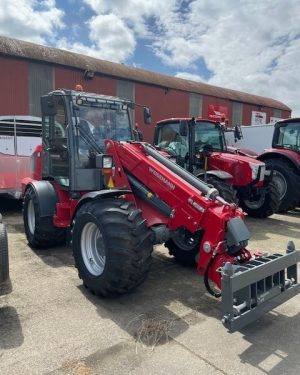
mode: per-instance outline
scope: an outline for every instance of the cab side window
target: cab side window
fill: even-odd
[[[66,139],[66,134],[67,120],[65,112],[64,104],[62,98],[59,98],[57,106],[57,113],[54,117],[53,135],[53,139]]]
[[[67,130],[67,118],[64,105],[63,98],[59,97],[57,104],[57,112],[54,116],[50,116],[49,143],[49,149],[48,153],[50,164],[50,168],[49,172],[51,176],[55,177],[61,185],[68,187],[69,185],[69,160],[68,153]]]

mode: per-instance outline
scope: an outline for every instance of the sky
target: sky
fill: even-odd
[[[153,0],[0,0],[0,35],[67,50],[160,73],[242,91],[279,100],[291,107],[293,116],[300,116],[299,94],[300,80],[300,0],[292,0]]]

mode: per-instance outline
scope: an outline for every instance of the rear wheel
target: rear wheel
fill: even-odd
[[[151,254],[153,250],[153,245],[151,239],[151,233],[141,215],[141,211],[136,208],[133,203],[120,199],[112,199],[108,198],[100,201],[92,201],[85,204],[78,210],[72,231],[72,244],[75,263],[80,277],[85,285],[92,293],[103,296],[111,294],[123,294],[138,286],[146,279],[151,265]]]
[[[280,197],[280,203],[278,211],[285,212],[293,209],[298,206],[300,191],[300,177],[290,163],[283,160],[274,158],[274,159],[265,160],[266,164],[272,166],[274,173],[273,177],[273,181],[279,191]]]
[[[8,245],[6,228],[4,224],[0,223],[0,283],[2,283],[8,280],[9,276],[9,264],[8,249]]]
[[[278,189],[274,182],[270,182],[267,188],[262,189],[260,194],[258,193],[254,199],[240,199],[240,205],[245,212],[250,216],[258,218],[265,218],[270,216],[275,213],[278,209],[280,204],[280,194]]]
[[[43,217],[40,216],[40,210],[39,205],[38,198],[33,188],[29,187],[26,191],[24,198],[23,207],[23,216],[25,231],[28,243],[31,247],[36,248],[41,248],[64,244],[66,240],[66,231],[62,228],[58,228],[53,225],[53,216]]]

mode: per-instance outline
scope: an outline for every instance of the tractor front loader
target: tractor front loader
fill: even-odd
[[[116,98],[74,91],[58,90],[42,98],[43,126],[43,147],[38,148],[33,157],[34,170],[32,176],[23,181],[24,195],[24,225],[29,244],[33,247],[47,247],[65,241],[67,232],[80,278],[90,291],[99,296],[116,295],[128,292],[142,283],[146,278],[150,268],[152,251],[155,244],[165,243],[174,257],[180,262],[196,264],[199,274],[203,276],[207,291],[216,297],[222,296],[222,322],[231,331],[239,329],[299,292],[297,265],[300,255],[291,241],[288,246],[288,253],[266,256],[251,253],[247,248],[250,234],[243,220],[243,210],[219,197],[219,192],[164,156],[147,143],[132,141],[132,128],[129,113],[132,103]],[[116,132],[113,140],[92,130],[92,125],[96,128],[101,126],[104,133],[113,128]],[[116,135],[119,128],[126,129],[128,140],[122,135]],[[149,110],[144,108],[145,121],[149,120]],[[87,115],[88,111],[98,114],[97,119]]]

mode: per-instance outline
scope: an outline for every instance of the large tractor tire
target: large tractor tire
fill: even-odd
[[[231,184],[216,177],[210,176],[208,176],[207,180],[207,184],[211,185],[218,190],[220,195],[226,202],[238,204],[237,192],[236,191]]]
[[[28,243],[33,248],[44,248],[59,245],[66,243],[66,230],[62,228],[58,228],[53,225],[53,216],[41,217],[40,215],[40,211],[38,199],[36,194],[33,188],[29,187],[26,191],[24,198],[23,205],[23,216],[25,231]]]
[[[6,228],[4,224],[0,222],[0,283],[2,283],[8,280],[9,276],[9,263],[8,248],[8,244]]]
[[[103,296],[127,293],[143,282],[147,277],[151,264],[153,247],[150,231],[147,227],[140,210],[136,209],[133,203],[122,199],[112,198],[107,198],[99,201],[91,201],[80,207],[75,217],[72,230],[72,245],[74,258],[78,273],[84,284],[93,294]]]
[[[277,187],[274,182],[270,182],[268,186],[267,191],[263,192],[256,200],[246,199],[239,199],[240,206],[249,216],[257,218],[266,218],[278,211],[280,203],[280,193]]]
[[[274,173],[273,177],[273,181],[280,193],[280,204],[278,210],[280,212],[285,212],[293,209],[297,207],[299,203],[300,189],[300,177],[299,175],[289,162],[279,159],[276,158],[272,159],[265,160],[266,164],[272,166]]]
[[[165,247],[168,248],[170,255],[174,256],[176,261],[184,266],[191,267],[195,267],[198,262],[197,256],[199,256],[200,248],[200,242],[202,237],[202,233],[193,234],[189,232],[184,228],[182,228],[175,232],[171,239],[170,239],[165,243]]]

